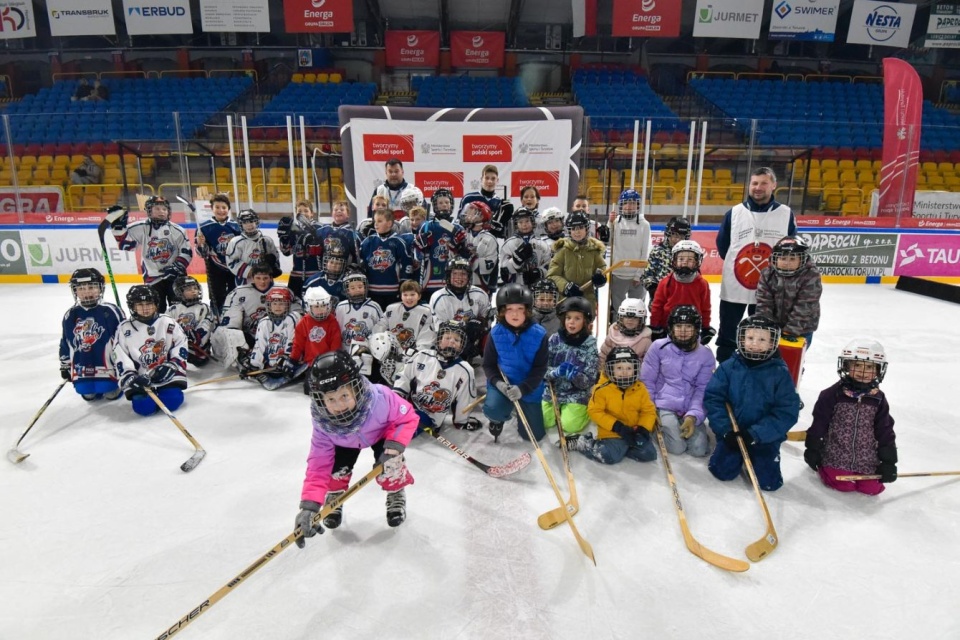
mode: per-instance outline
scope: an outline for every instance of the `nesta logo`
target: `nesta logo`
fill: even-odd
[[[414,161],[414,139],[412,135],[383,134],[363,134],[364,161],[385,161],[392,158],[396,158],[402,161]]]
[[[537,188],[540,193],[541,197],[559,197],[559,182],[560,176],[559,171],[516,171],[511,174],[511,195],[519,196],[522,189],[528,186],[533,186]]]
[[[508,135],[463,135],[463,162],[512,162],[512,136]]]

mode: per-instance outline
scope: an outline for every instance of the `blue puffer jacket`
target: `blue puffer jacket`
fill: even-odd
[[[501,378],[498,368],[503,371],[508,383],[519,386],[525,392],[522,398],[523,402],[541,402],[544,387],[543,378],[546,361],[546,331],[542,326],[528,322],[518,330],[509,328],[503,324],[496,324],[489,334],[494,348],[485,350],[483,366],[488,383]],[[538,354],[542,349],[544,353],[542,363],[539,367],[535,366]]]
[[[558,403],[562,405],[571,403],[587,405],[593,388],[599,377],[599,358],[595,336],[589,335],[577,346],[564,339],[564,333],[557,332],[548,338],[549,351],[547,376],[551,381],[557,396]],[[564,362],[569,362],[580,371],[570,380],[559,377],[553,377],[552,373]],[[549,390],[544,392],[543,401],[551,402]]]
[[[719,439],[732,429],[725,404],[730,403],[740,431],[748,430],[758,443],[780,443],[786,439],[786,434],[797,422],[799,415],[799,399],[787,367],[778,353],[765,362],[749,367],[738,352],[718,367],[707,387],[704,399],[704,405],[711,428]]]

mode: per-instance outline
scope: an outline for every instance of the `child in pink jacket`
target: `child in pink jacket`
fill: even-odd
[[[412,405],[387,387],[369,382],[361,373],[353,358],[341,350],[318,356],[310,369],[311,412],[313,420],[313,434],[301,496],[300,512],[294,522],[304,535],[296,541],[302,549],[306,538],[322,532],[322,526],[313,527],[311,523],[324,501],[328,504],[344,494],[349,485],[353,469],[362,448],[371,448],[377,463],[384,466],[376,481],[387,492],[386,515],[389,526],[398,527],[405,519],[405,486],[415,483],[405,464],[403,452],[415,433],[419,419]],[[323,519],[323,525],[332,529],[341,525],[343,508],[337,508]]]
[[[625,298],[619,306],[616,322],[610,326],[599,352],[599,365],[600,371],[605,371],[605,365],[607,357],[614,348],[622,346],[630,348],[637,354],[640,364],[651,345],[651,329],[646,326],[647,310],[646,306],[642,299],[636,298]]]

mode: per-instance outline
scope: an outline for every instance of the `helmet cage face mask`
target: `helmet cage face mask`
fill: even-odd
[[[87,309],[92,308],[98,305],[102,302],[105,290],[105,282],[103,276],[97,271],[93,269],[79,269],[71,276],[70,283],[71,290],[75,303],[82,307]]]
[[[841,354],[838,358],[838,374],[844,387],[856,391],[868,391],[879,387],[886,374],[888,364],[884,348],[879,342],[857,338],[850,342],[841,350]],[[869,371],[865,371],[866,363],[872,365],[873,370],[871,376]],[[858,380],[857,377],[863,378],[870,374],[869,380]]]
[[[619,389],[624,390],[630,387],[638,381],[639,377],[639,359],[633,351],[627,347],[615,348],[608,357],[605,363],[604,368],[607,378],[615,384]],[[630,351],[629,355],[626,351]]]
[[[446,361],[451,361],[461,356],[466,345],[467,339],[467,335],[462,323],[453,321],[444,321],[440,326],[437,332],[435,343],[437,354],[440,359]],[[459,346],[443,346],[445,342],[444,338],[451,335],[455,336],[459,342]]]
[[[737,333],[737,352],[746,360],[759,362],[772,358],[779,348],[779,341],[781,332],[778,326],[766,318],[756,318],[750,317],[740,322]],[[758,345],[758,341],[762,340],[762,332],[766,332],[767,345],[763,350],[747,349]]]
[[[679,348],[684,351],[693,351],[697,346],[699,342],[702,325],[702,317],[696,307],[689,305],[680,305],[672,310],[668,320],[668,335],[671,341]],[[692,328],[691,335],[685,338],[681,338],[677,334],[676,328],[687,326]]]

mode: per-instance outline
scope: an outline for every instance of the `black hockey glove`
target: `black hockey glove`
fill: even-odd
[[[110,207],[107,211],[106,219],[114,230],[119,231],[123,231],[127,228],[128,220],[128,211],[123,206],[115,205]]]
[[[877,453],[880,460],[881,461],[877,468],[877,473],[881,476],[880,481],[883,483],[893,483],[897,478],[897,468],[896,464],[898,460],[896,445],[887,445],[878,448]]]
[[[646,291],[648,292],[649,298],[648,307],[651,307],[657,290],[658,283],[654,283],[649,286],[645,287]]]
[[[629,446],[634,446],[636,443],[636,431],[620,421],[616,421],[613,426],[612,430]]]
[[[596,234],[598,239],[602,242],[607,243],[610,241],[610,230],[608,225],[602,223],[597,225]]]
[[[71,380],[71,369],[69,363],[60,363],[60,375],[63,380]]]
[[[469,431],[475,431],[480,429],[482,425],[478,419],[471,416],[466,419],[463,423],[455,423],[455,428],[461,429]]]
[[[817,471],[822,467],[823,455],[823,440],[819,438],[814,439],[807,439],[805,443],[804,461],[815,471]]]
[[[186,274],[186,269],[181,263],[176,263],[162,268],[163,279],[175,279]]]
[[[153,386],[161,386],[168,383],[173,380],[177,373],[177,368],[171,363],[168,362],[161,365],[152,371],[150,375],[150,384]]]
[[[606,275],[604,274],[603,270],[598,268],[591,277],[591,281],[595,289],[599,289],[606,285],[607,281]]]
[[[749,429],[741,429],[738,431],[730,430],[723,436],[723,440],[727,447],[734,451],[739,451],[739,447],[738,440],[742,440],[747,447],[755,443],[755,439],[749,431]]]
[[[313,501],[309,501],[305,500],[300,503],[301,510],[296,517],[295,522],[295,527],[301,531],[302,535],[296,539],[296,544],[298,548],[303,549],[306,543],[306,538],[312,537],[317,534],[321,534],[325,531],[319,523],[314,526],[312,523],[313,518],[320,510],[321,505]]]
[[[700,336],[700,343],[703,345],[709,345],[713,338],[716,334],[716,330],[709,326],[701,329]]]
[[[568,282],[563,291],[564,297],[576,297],[583,296],[583,292],[577,284],[573,282]]]
[[[651,340],[654,341],[662,338],[667,337],[668,332],[666,328],[660,327],[650,327],[651,331]]]
[[[279,219],[277,229],[278,238],[282,241],[286,242],[292,230],[293,222],[293,218],[289,216],[284,216]]]
[[[127,391],[132,395],[140,394],[145,396],[145,390],[151,386],[151,378],[146,375],[141,374],[133,377],[127,387]]]
[[[527,242],[523,242],[514,250],[513,259],[516,264],[521,265],[533,257],[534,251],[533,246]]]

